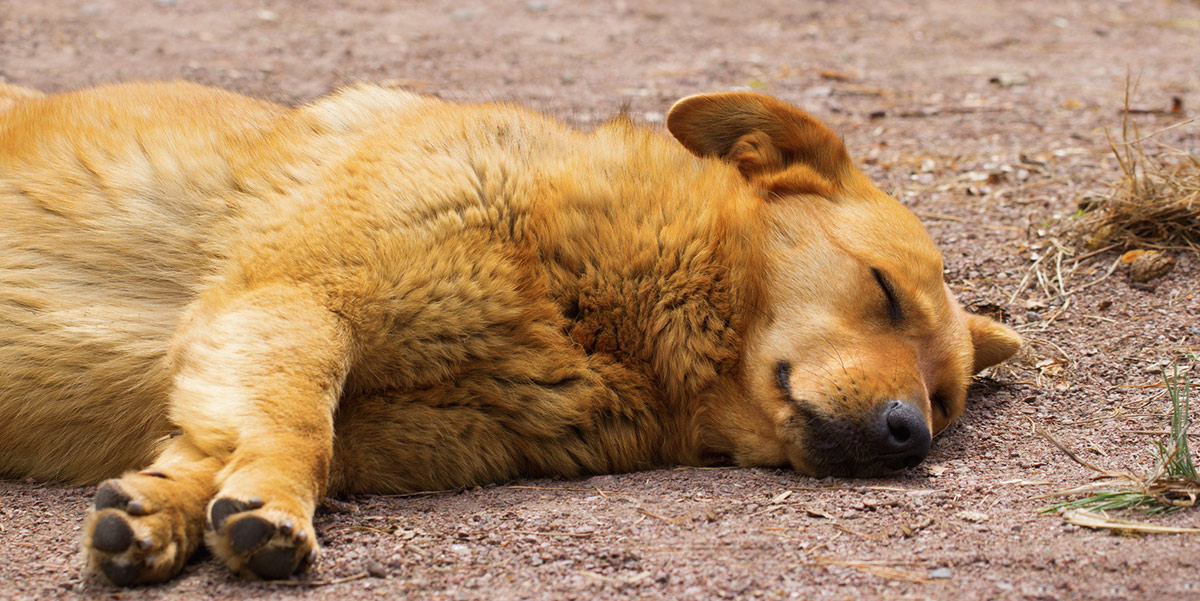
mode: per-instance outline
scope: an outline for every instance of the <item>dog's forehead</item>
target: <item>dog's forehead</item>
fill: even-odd
[[[913,213],[897,201],[886,195],[879,194],[870,198],[831,203],[833,214],[827,232],[836,239],[836,244],[871,266],[885,271],[891,277],[901,279],[911,286],[932,292],[940,290],[943,284],[943,265],[941,253],[926,230]]]

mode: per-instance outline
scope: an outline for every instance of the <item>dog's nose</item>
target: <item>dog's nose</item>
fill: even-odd
[[[912,405],[903,401],[893,400],[888,403],[881,415],[877,429],[877,442],[881,458],[888,469],[897,470],[914,467],[923,461],[928,454],[931,446],[931,434],[922,412]]]

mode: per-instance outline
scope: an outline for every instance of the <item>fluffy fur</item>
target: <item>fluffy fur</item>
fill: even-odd
[[[1011,329],[961,310],[942,281],[941,257],[914,216],[863,177],[831,130],[787,103],[750,93],[693,96],[677,103],[667,123],[678,142],[619,118],[588,134],[511,105],[461,105],[362,84],[296,110],[188,83],[116,85],[49,97],[11,86],[0,87],[0,430],[0,475],[86,483],[103,480],[82,541],[92,569],[118,584],[161,581],[174,575],[202,540],[234,571],[264,578],[287,577],[317,552],[311,514],[323,495],[450,488],[527,476],[577,476],[678,464],[789,465],[806,474],[868,475],[890,471],[924,458],[929,438],[962,412],[969,374],[1013,355],[1021,343]]]

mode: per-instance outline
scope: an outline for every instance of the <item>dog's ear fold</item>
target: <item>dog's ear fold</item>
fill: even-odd
[[[769,96],[747,92],[692,95],[679,101],[668,112],[667,126],[672,135],[697,156],[720,158],[736,165],[745,178],[777,194],[813,193],[828,196],[849,179],[860,174],[852,162],[841,139],[831,130],[813,117],[791,105]]]
[[[990,318],[972,314],[967,314],[967,323],[974,349],[974,359],[973,372],[977,373],[1009,358],[1019,351],[1022,344],[1020,336],[1012,329]]]

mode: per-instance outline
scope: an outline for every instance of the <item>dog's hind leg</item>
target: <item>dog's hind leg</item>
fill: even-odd
[[[167,580],[179,571],[198,546],[203,537],[206,504],[215,492],[214,479],[222,463],[196,448],[187,434],[169,440],[157,460],[149,468],[104,482],[98,487],[93,509],[84,525],[83,545],[90,570],[103,575],[114,584],[121,586]]]
[[[318,551],[311,516],[326,490],[332,452],[333,416],[349,368],[351,337],[347,323],[297,286],[271,285],[232,295],[210,294],[190,311],[173,341],[176,370],[169,418],[194,439],[201,450],[223,463],[216,476],[216,491],[207,506],[207,546],[236,573],[267,579],[282,579],[307,566]]]

